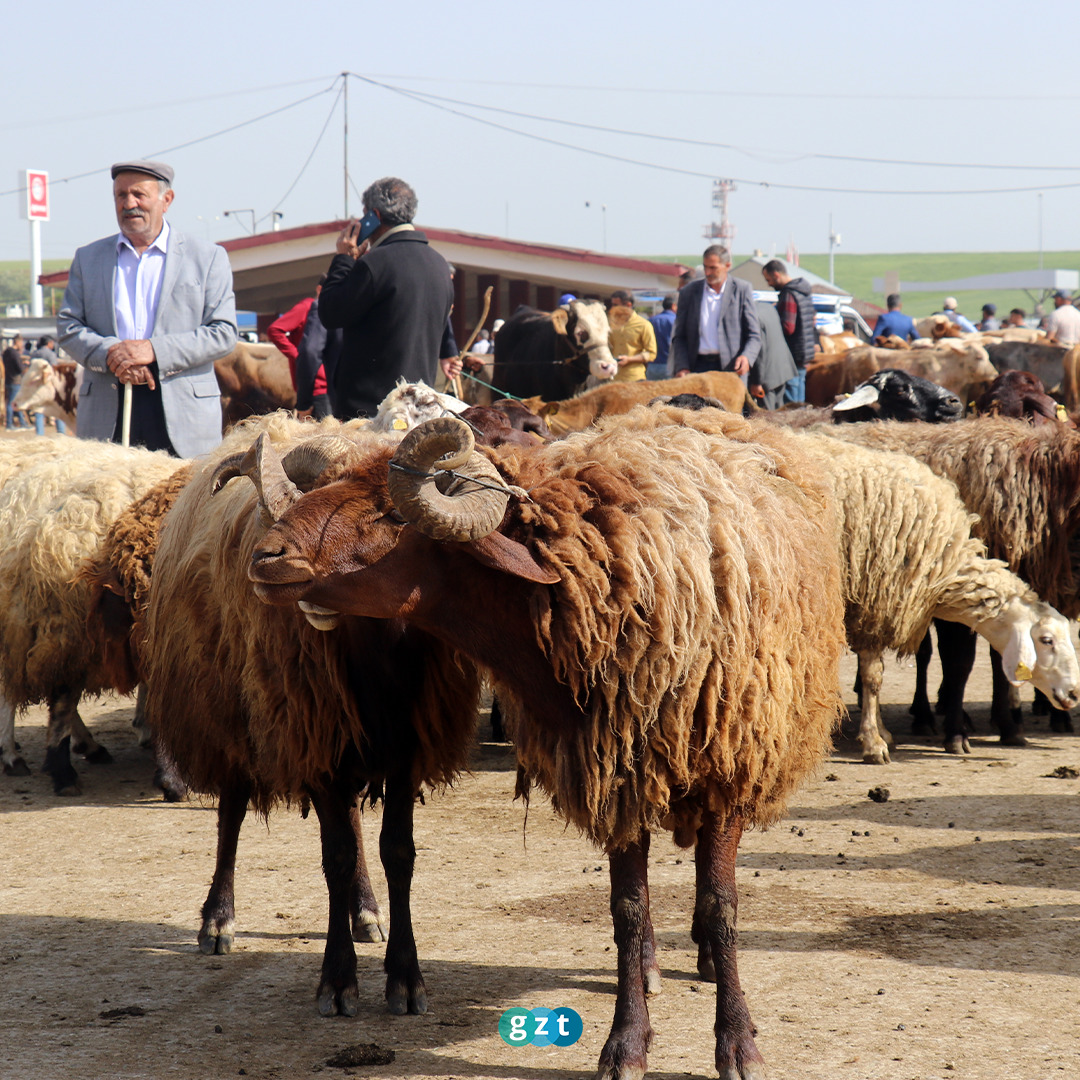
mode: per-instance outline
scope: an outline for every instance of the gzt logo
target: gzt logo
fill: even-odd
[[[582,1033],[583,1023],[580,1016],[575,1010],[562,1007],[553,1010],[542,1007],[532,1009],[512,1008],[505,1011],[499,1021],[499,1034],[509,1046],[568,1046],[578,1041]]]

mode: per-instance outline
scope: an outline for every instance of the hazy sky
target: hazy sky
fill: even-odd
[[[400,174],[419,192],[419,223],[623,253],[690,253],[703,248],[715,176],[738,180],[730,205],[738,251],[827,251],[830,213],[844,252],[1036,250],[1041,192],[1043,249],[1080,250],[1080,155],[1075,57],[1080,46],[1080,5],[1058,1],[1032,6],[986,2],[696,4],[692,5],[468,2],[382,5],[270,0],[137,6],[59,0],[47,6],[7,5],[4,22],[5,59],[0,69],[0,259],[27,258],[30,227],[18,218],[17,170],[45,168],[52,179],[52,220],[42,227],[44,258],[70,258],[75,247],[116,230],[107,166],[126,157],[159,156],[176,167],[173,225],[220,241],[246,234],[251,213],[223,217],[225,210],[254,210],[263,231],[278,208],[285,228],[336,218],[344,212],[342,71],[365,77],[348,79],[349,210],[359,211],[359,192],[377,176]]]

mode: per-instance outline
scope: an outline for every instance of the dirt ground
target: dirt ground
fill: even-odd
[[[327,917],[316,821],[285,813],[244,825],[237,874],[238,935],[232,955],[207,958],[195,946],[197,916],[212,872],[216,816],[207,804],[163,804],[150,784],[151,765],[133,737],[130,700],[106,698],[86,709],[86,720],[117,758],[111,767],[78,763],[84,795],[58,799],[45,775],[0,779],[0,983],[3,1005],[0,1077],[23,1080],[154,1077],[199,1080],[240,1076],[276,1080],[316,1074],[385,1077],[555,1078],[592,1075],[612,1018],[615,978],[604,860],[536,798],[528,813],[511,801],[515,771],[510,747],[478,743],[472,775],[418,809],[414,919],[432,1010],[422,1017],[392,1017],[384,1009],[380,945],[360,945],[361,1009],[356,1019],[319,1019],[313,1004]],[[801,791],[783,825],[744,837],[739,860],[741,978],[772,1080],[1036,1079],[1080,1073],[1080,838],[1080,779],[1048,776],[1062,766],[1080,769],[1080,736],[1049,734],[1045,718],[1028,719],[1029,748],[1004,750],[988,734],[989,666],[982,646],[968,707],[979,731],[968,758],[949,757],[928,741],[903,745],[887,768],[862,765],[854,742],[842,738],[820,777]],[[711,1061],[715,991],[697,979],[689,928],[694,876],[692,858],[662,836],[652,845],[651,892],[665,984],[650,1006],[655,1035],[650,1077],[716,1076]],[[582,1039],[568,1048],[510,1048],[496,1033],[500,1013],[517,1006],[573,1007],[585,1020]],[[884,686],[887,725],[905,736],[913,668],[889,662]],[[327,1063],[337,1052],[363,1042],[396,1052],[394,1064],[341,1070]],[[43,762],[42,711],[33,709],[20,723],[17,736],[33,769]],[[364,820],[369,855],[377,851],[378,812]],[[385,884],[375,863],[372,877],[385,914]],[[892,792],[885,804],[867,798],[877,784]]]

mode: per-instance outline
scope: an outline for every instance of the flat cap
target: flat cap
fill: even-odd
[[[134,160],[111,165],[111,178],[115,179],[121,172],[129,172],[142,173],[171,184],[174,177],[174,171],[172,167],[165,163],[147,160]]]

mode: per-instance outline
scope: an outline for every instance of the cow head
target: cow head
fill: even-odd
[[[572,341],[577,354],[587,356],[589,363],[589,374],[601,381],[611,380],[617,372],[618,366],[610,351],[608,342],[610,329],[607,314],[602,302],[593,300],[575,300],[570,303],[566,326],[566,335]]]

